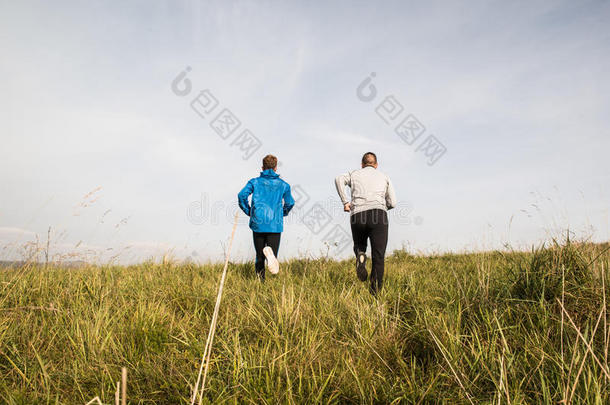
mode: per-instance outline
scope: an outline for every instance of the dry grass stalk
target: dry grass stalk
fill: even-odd
[[[238,217],[238,212],[236,212],[234,219],[233,227],[227,251],[223,270],[219,286],[215,307],[206,343],[206,347],[204,351],[198,377],[193,391],[193,395],[191,401],[191,405],[194,404],[198,391],[199,393],[199,405],[202,403],[203,395],[208,372],[212,346],[214,338],[221,299],[227,272],[231,249],[236,229]],[[201,387],[199,388],[203,365],[205,364],[205,368],[203,374],[203,378],[201,382]]]
[[[127,401],[127,368],[123,366],[122,371],[122,382],[121,386],[122,394],[122,405],[126,405]]]
[[[584,367],[587,358],[588,352],[586,352],[581,362],[581,364],[577,373],[569,396],[566,404],[570,404],[573,396],[575,392],[577,384]],[[589,344],[590,345],[592,344],[594,339],[604,311],[603,310],[600,313],[593,331],[591,337]]]
[[[568,319],[570,323],[577,333],[579,337],[585,344],[589,352],[593,358],[603,371],[607,378],[610,378],[610,373],[605,365],[601,363],[601,362],[595,354],[589,342],[585,339],[580,330],[576,325],[572,319],[570,315],[564,307],[559,300],[557,300],[560,304]]]
[[[474,405],[474,403],[471,398],[471,397],[463,384],[457,374],[446,355],[442,345],[432,331],[428,330],[432,337],[435,343],[438,347],[442,354],[444,359],[450,368],[459,385],[465,394],[470,403]]]

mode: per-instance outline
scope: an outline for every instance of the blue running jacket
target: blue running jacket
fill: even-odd
[[[249,226],[252,231],[257,232],[262,232],[279,233],[283,231],[283,217],[288,215],[295,203],[290,190],[290,185],[279,177],[279,175],[272,169],[267,169],[260,173],[259,177],[250,179],[246,185],[238,194],[238,199],[239,205],[243,212],[250,217]],[[252,194],[251,203],[249,203],[248,198]]]

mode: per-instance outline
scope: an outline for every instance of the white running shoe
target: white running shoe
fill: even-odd
[[[270,273],[274,274],[278,274],[279,272],[279,262],[275,256],[271,247],[267,246],[263,248],[263,252],[267,260],[268,270],[269,268]]]

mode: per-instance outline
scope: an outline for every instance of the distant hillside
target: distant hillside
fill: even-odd
[[[49,265],[51,266],[58,267],[73,268],[89,266],[90,264],[84,261],[76,260],[72,261],[50,262]],[[23,261],[4,261],[0,260],[0,267],[11,267],[13,268],[18,267],[22,267],[26,265],[43,266],[46,264],[44,263],[35,263]]]

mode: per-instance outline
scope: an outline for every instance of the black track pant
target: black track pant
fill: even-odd
[[[255,264],[255,268],[257,275],[261,280],[265,280],[265,257],[262,249],[266,246],[270,246],[275,256],[277,257],[279,248],[280,242],[281,233],[265,233],[253,232],[253,238],[256,255]]]
[[[359,252],[366,252],[367,248],[367,240],[370,239],[371,248],[372,266],[370,277],[370,292],[375,293],[382,288],[384,269],[384,259],[388,238],[388,220],[387,211],[380,209],[372,209],[352,214],[350,220],[352,233],[354,244],[354,252],[357,256]]]

